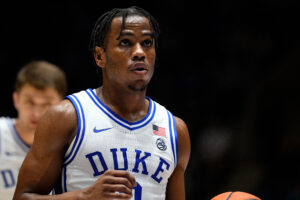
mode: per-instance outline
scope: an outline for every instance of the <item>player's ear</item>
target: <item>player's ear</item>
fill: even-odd
[[[106,59],[105,52],[103,48],[103,47],[96,46],[95,49],[94,54],[94,58],[97,65],[98,66],[102,68],[104,68],[106,64]]]
[[[19,107],[19,96],[18,92],[14,91],[12,95],[13,101],[14,106],[17,111]]]

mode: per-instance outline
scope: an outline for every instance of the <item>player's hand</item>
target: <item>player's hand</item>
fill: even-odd
[[[103,200],[124,199],[130,199],[132,196],[132,189],[136,186],[136,182],[134,177],[127,171],[113,170],[107,170],[96,182],[85,190],[84,195],[87,199],[94,200]]]

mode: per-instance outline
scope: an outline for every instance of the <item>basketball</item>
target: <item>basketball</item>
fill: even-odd
[[[244,192],[238,191],[234,191],[236,192],[226,192],[218,195],[212,198],[211,200],[261,200],[261,199],[251,194]]]

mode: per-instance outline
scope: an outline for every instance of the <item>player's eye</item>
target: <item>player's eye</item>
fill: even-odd
[[[143,46],[147,47],[151,47],[153,45],[153,41],[149,39],[148,39],[144,41],[143,42]]]
[[[34,105],[34,102],[30,100],[27,100],[26,103],[28,105]]]
[[[130,46],[131,44],[130,40],[126,39],[122,39],[120,42],[120,45],[123,46]]]

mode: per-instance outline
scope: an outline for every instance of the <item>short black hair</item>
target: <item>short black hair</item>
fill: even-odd
[[[158,37],[160,33],[159,25],[155,18],[148,12],[145,10],[139,7],[135,6],[130,6],[132,7],[124,8],[115,8],[105,13],[99,17],[94,27],[92,32],[90,41],[89,48],[93,55],[96,46],[102,47],[105,49],[104,43],[107,33],[110,28],[112,20],[117,17],[122,17],[122,24],[121,31],[124,29],[126,16],[130,16],[135,15],[146,17],[149,21],[155,42],[155,49],[157,53],[158,51]]]

